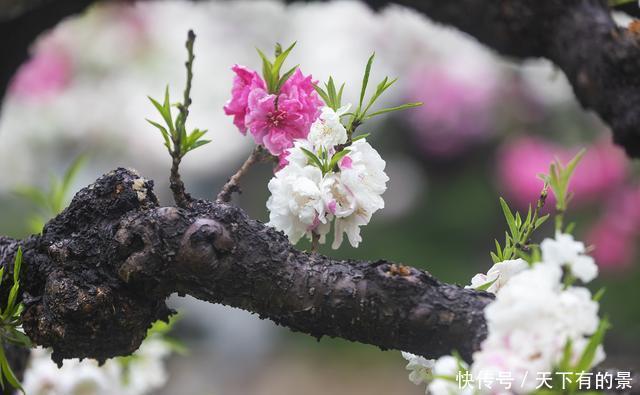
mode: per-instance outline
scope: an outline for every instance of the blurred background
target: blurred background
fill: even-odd
[[[608,364],[640,371],[640,217],[640,164],[631,162],[611,141],[611,132],[596,117],[580,108],[563,74],[543,60],[515,64],[492,53],[467,36],[397,6],[376,14],[355,0],[285,6],[276,1],[191,2],[164,2],[95,7],[82,16],[69,19],[34,43],[31,57],[14,78],[0,118],[0,234],[23,237],[31,233],[33,206],[16,191],[27,186],[47,187],[52,176],[60,176],[81,153],[88,157],[74,182],[75,191],[116,166],[132,167],[156,182],[156,192],[164,204],[173,204],[168,193],[169,158],[159,134],[144,119],[157,117],[146,96],[160,97],[167,83],[173,96],[179,97],[184,81],[184,40],[190,27],[197,33],[195,75],[190,126],[208,129],[214,143],[189,154],[183,166],[183,176],[190,191],[199,198],[211,198],[252,150],[252,140],[239,134],[221,110],[230,93],[233,63],[261,69],[255,47],[268,51],[276,43],[299,42],[289,61],[321,81],[331,76],[347,83],[346,101],[355,101],[366,59],[375,50],[374,81],[387,75],[400,77],[399,83],[383,100],[396,106],[402,101],[424,101],[424,108],[398,114],[366,126],[372,144],[383,154],[391,180],[385,198],[387,205],[363,231],[364,243],[355,251],[346,242],[340,251],[323,250],[328,255],[367,259],[385,258],[426,269],[444,281],[466,285],[474,274],[489,269],[494,238],[502,239],[505,227],[498,201],[500,195],[522,210],[537,198],[543,183],[536,178],[555,156],[566,161],[582,147],[589,149],[571,185],[576,195],[568,216],[577,223],[577,236],[591,245],[602,274],[592,289],[608,288],[601,307],[615,325],[607,340]],[[173,356],[169,362],[169,382],[160,394],[210,395],[369,394],[421,394],[424,390],[409,383],[400,353],[329,339],[317,340],[279,328],[245,312],[177,297],[170,303],[184,314],[174,333],[190,350],[187,356]],[[266,220],[267,183],[274,171],[266,165],[254,168],[243,184],[244,193],[237,201],[254,218]]]

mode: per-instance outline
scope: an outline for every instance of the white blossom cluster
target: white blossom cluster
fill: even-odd
[[[162,339],[149,338],[143,342],[139,350],[134,354],[126,359],[126,363],[118,359],[109,360],[101,366],[94,360],[85,359],[81,361],[77,359],[65,360],[63,365],[60,369],[51,359],[51,352],[42,348],[34,349],[25,375],[23,385],[25,393],[31,395],[141,395],[148,394],[164,386],[168,379],[164,360],[171,352],[169,345]]]
[[[427,382],[427,392],[435,395],[496,393],[503,394],[524,394],[533,392],[539,388],[538,372],[553,372],[564,356],[568,341],[571,345],[570,364],[575,366],[584,352],[590,336],[597,331],[600,321],[598,314],[599,304],[594,300],[588,288],[563,284],[563,268],[572,276],[588,283],[597,276],[597,267],[592,258],[585,255],[585,245],[567,234],[557,233],[555,239],[545,239],[541,245],[542,260],[532,265],[521,259],[505,261],[495,264],[487,274],[479,274],[473,278],[471,288],[490,285],[486,290],[496,294],[496,299],[484,311],[488,329],[488,336],[482,344],[480,351],[474,353],[472,367],[458,366],[455,358],[446,356],[436,361],[406,353],[402,354],[409,362],[407,369],[411,370],[410,380],[417,384]],[[462,387],[456,379],[461,369],[469,369],[470,377],[492,383],[492,389],[471,385]],[[590,368],[603,361],[605,355],[601,345],[597,349]],[[500,380],[507,371],[511,381]]]
[[[311,238],[315,233],[323,244],[334,223],[334,241],[332,246],[335,250],[342,244],[345,232],[351,245],[356,248],[362,240],[360,233],[360,227],[369,223],[374,213],[384,207],[384,201],[381,195],[386,191],[388,178],[385,172],[386,163],[375,149],[364,139],[359,139],[343,149],[348,152],[330,169],[322,169],[311,162],[305,151],[315,153],[325,152],[327,157],[331,158],[338,153],[337,147],[348,142],[347,132],[340,120],[341,115],[349,111],[349,105],[337,111],[325,107],[317,121],[313,124],[307,139],[297,140],[286,156],[286,165],[278,171],[268,185],[271,195],[267,202],[270,215],[269,225],[284,232],[294,245],[304,236]]]

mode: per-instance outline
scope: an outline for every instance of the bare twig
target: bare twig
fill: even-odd
[[[268,155],[261,146],[256,146],[250,155],[233,176],[227,181],[218,195],[216,201],[221,203],[225,203],[231,201],[233,193],[241,191],[239,185],[240,181],[248,172],[253,165],[264,160]]]
[[[193,48],[196,36],[192,30],[189,30],[186,45],[188,54],[188,58],[185,64],[187,74],[183,102],[177,105],[180,112],[176,122],[176,131],[175,136],[172,136],[173,144],[173,149],[171,153],[172,160],[172,164],[170,176],[170,187],[173,193],[175,202],[178,207],[185,208],[190,205],[192,198],[186,191],[184,183],[181,178],[179,168],[181,161],[184,156],[183,147],[183,139],[186,138],[186,124],[189,114],[189,110],[192,100],[190,96],[193,77],[193,62],[195,58]]]

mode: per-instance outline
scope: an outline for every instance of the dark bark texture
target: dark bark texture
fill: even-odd
[[[316,337],[329,336],[435,357],[457,350],[468,359],[487,334],[483,308],[494,299],[489,294],[442,283],[426,272],[386,261],[366,262],[337,260],[296,250],[283,234],[247,217],[239,208],[222,203],[195,200],[189,209],[159,206],[152,190],[153,184],[130,170],[119,169],[104,176],[77,194],[69,207],[45,226],[43,234],[19,242],[5,238],[0,239],[0,260],[10,263],[19,245],[24,249],[23,298],[26,307],[23,317],[24,330],[34,343],[53,348],[53,358],[58,362],[65,358],[86,357],[102,360],[119,355],[128,355],[137,349],[151,323],[171,314],[164,301],[171,293],[188,294],[203,300],[244,309],[287,327]]]
[[[606,0],[465,0],[453,1],[431,0],[365,0],[364,2],[377,9],[390,4],[396,4],[413,8],[437,21],[457,27],[502,54],[518,59],[543,57],[552,61],[567,75],[581,104],[597,113],[613,129],[615,141],[624,148],[631,157],[640,157],[640,35],[618,27],[613,20]],[[97,0],[1,0],[0,5],[0,36],[2,40],[0,68],[0,98],[4,95],[11,77],[22,62],[27,59],[29,45],[40,33],[53,26],[66,16],[78,13]]]

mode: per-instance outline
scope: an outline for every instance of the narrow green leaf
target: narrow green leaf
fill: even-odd
[[[297,42],[295,42],[279,55],[277,57],[273,65],[273,66],[272,70],[274,75],[279,76],[282,66],[291,52],[294,48],[296,46]]]
[[[359,104],[359,109],[362,109],[362,107],[366,93],[369,80],[372,67],[375,57],[375,53],[373,53],[369,59],[366,66],[361,89],[361,92]]]
[[[410,103],[395,107],[387,108],[374,112],[367,116],[367,120],[377,116],[393,112],[400,111],[404,110],[418,107],[423,105],[423,103],[419,102],[415,102],[417,103]]]
[[[538,228],[547,221],[550,217],[550,215],[548,214],[537,219],[534,225],[534,229],[536,229]]]
[[[279,92],[283,86],[295,72],[298,69],[299,65],[296,65],[296,66],[287,71],[280,79],[277,86],[277,91]]]
[[[486,291],[499,279],[497,278],[493,280],[475,288],[475,290],[482,291]]]
[[[370,133],[366,133],[357,136],[352,139],[352,142],[355,142],[359,140],[364,139],[370,136]]]
[[[351,152],[351,151],[347,149],[343,149],[343,150],[334,154],[329,165],[329,169],[334,169],[341,159],[345,157],[347,154]]]
[[[593,301],[598,302],[600,302],[607,290],[607,288],[605,287],[603,287],[599,289],[593,297]]]
[[[322,163],[318,157],[313,153],[310,151],[306,149],[301,147],[301,149],[305,155],[313,165],[324,171],[324,167]]]
[[[500,196],[500,203],[511,234],[514,240],[518,239],[519,230],[516,224],[514,215],[512,213],[506,201]]]
[[[314,83],[314,87],[316,91],[320,96],[327,106],[331,105],[330,104],[330,100],[328,94],[319,86],[315,84]]]
[[[590,369],[595,357],[597,350],[598,346],[602,344],[605,335],[608,330],[611,326],[607,318],[606,317],[601,320],[598,328],[594,334],[591,337],[579,361],[574,370],[576,372],[585,372]]]
[[[150,97],[148,97],[149,99],[160,114],[164,120],[167,125],[167,126],[172,127],[172,120],[170,110],[169,112],[165,111],[165,108],[158,102],[154,99]]]

